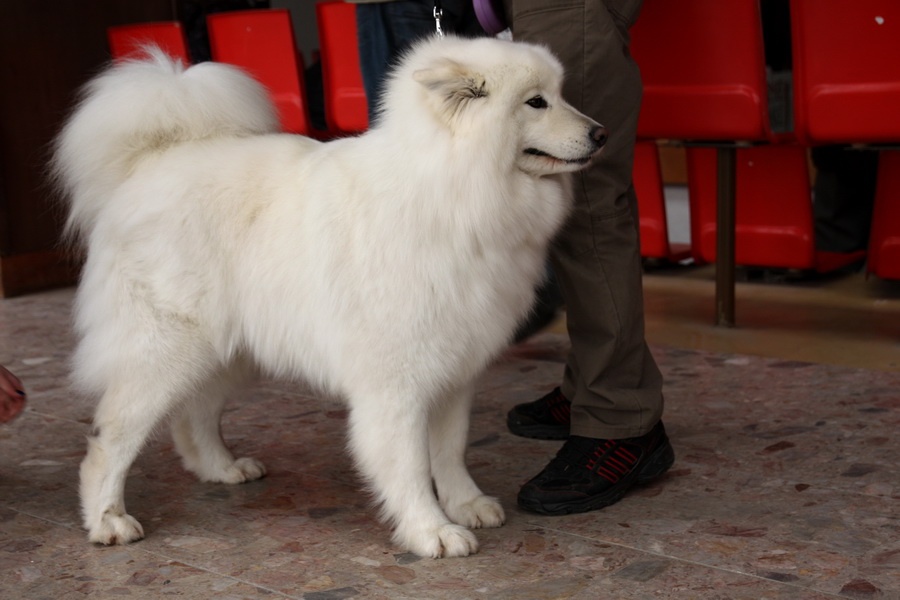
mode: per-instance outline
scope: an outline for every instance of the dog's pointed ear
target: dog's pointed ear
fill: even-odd
[[[486,81],[484,76],[471,70],[459,62],[446,58],[441,58],[428,67],[413,72],[413,79],[425,87],[440,100],[440,111],[450,117],[457,114],[465,104],[473,100],[487,96]]]
[[[448,58],[442,58],[429,67],[413,72],[413,79],[431,90],[438,92],[445,96],[458,96],[464,98],[477,98],[486,96],[485,83],[485,78],[479,74],[471,72],[465,65]]]

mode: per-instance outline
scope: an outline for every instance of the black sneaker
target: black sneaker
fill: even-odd
[[[557,455],[544,470],[522,487],[518,495],[518,505],[524,509],[542,514],[555,515],[585,512],[602,508],[615,503],[634,485],[646,483],[660,476],[670,468],[674,461],[674,452],[666,435],[664,425],[660,422],[648,433],[639,437],[615,440],[598,439],[570,436]]]
[[[539,439],[561,440],[569,438],[571,402],[561,392],[558,387],[541,398],[532,402],[517,405],[510,410],[507,417],[508,428],[513,434],[524,437]]]

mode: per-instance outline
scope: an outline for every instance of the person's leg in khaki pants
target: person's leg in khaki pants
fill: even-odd
[[[568,438],[562,450],[544,471],[523,487],[518,500],[523,507],[545,513],[582,512],[615,503],[632,484],[649,480],[668,469],[674,457],[660,421],[663,409],[662,377],[644,339],[643,306],[636,200],[631,178],[636,128],[642,89],[638,68],[628,53],[628,30],[640,10],[641,0],[505,0],[514,40],[546,44],[560,59],[566,70],[564,95],[569,103],[606,126],[611,134],[598,162],[574,177],[575,209],[551,251],[551,260],[564,297],[571,348],[561,388],[528,405],[521,405],[511,410],[509,421],[512,432],[528,435],[529,426],[544,427],[541,437]],[[564,477],[565,472],[575,473],[577,482]]]

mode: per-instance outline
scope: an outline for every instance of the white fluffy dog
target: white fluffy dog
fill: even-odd
[[[531,305],[534,285],[541,279],[547,245],[567,214],[570,202],[565,174],[585,166],[603,146],[606,130],[568,105],[561,96],[562,68],[542,47],[489,39],[466,40],[450,37],[418,43],[391,76],[379,124],[362,136],[325,143],[281,133],[265,90],[236,68],[208,62],[186,69],[155,51],[148,60],[115,65],[87,85],[84,98],[58,139],[53,169],[71,204],[67,228],[87,246],[87,258],[77,298],[76,319],[80,341],[73,366],[77,385],[99,399],[87,455],[80,468],[83,519],[91,541],[103,544],[128,543],[144,536],[140,523],[126,512],[123,495],[127,471],[152,431],[167,418],[184,466],[205,481],[238,483],[263,477],[266,468],[254,458],[234,458],[223,442],[218,424],[226,395],[258,369],[272,376],[303,379],[346,400],[350,408],[350,449],[402,547],[423,556],[463,556],[478,550],[471,528],[500,526],[506,517],[498,501],[481,493],[463,464],[474,379],[505,345]]]

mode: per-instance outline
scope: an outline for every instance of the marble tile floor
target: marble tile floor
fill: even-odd
[[[377,521],[343,448],[346,414],[341,406],[310,397],[300,385],[265,380],[229,406],[223,435],[236,452],[265,460],[270,475],[257,482],[236,486],[201,484],[182,470],[167,435],[158,437],[138,460],[128,480],[127,499],[130,512],[142,521],[148,538],[129,547],[90,546],[78,522],[77,475],[92,407],[66,390],[66,362],[73,343],[68,329],[71,289],[0,301],[0,361],[24,379],[30,396],[26,414],[0,429],[0,599],[148,598],[229,599],[575,599],[824,600],[834,598],[900,598],[900,376],[890,355],[876,368],[778,355],[783,341],[764,351],[740,338],[758,336],[766,303],[742,287],[744,328],[719,334],[705,329],[707,281],[681,282],[664,275],[647,277],[648,335],[667,382],[665,422],[677,454],[676,466],[660,480],[630,493],[621,503],[598,512],[564,517],[538,517],[515,508],[516,489],[551,458],[559,443],[516,438],[505,431],[505,411],[513,404],[532,399],[557,384],[568,345],[558,326],[507,352],[482,379],[475,407],[468,460],[475,479],[505,504],[509,521],[503,528],[479,531],[480,553],[462,559],[424,560],[390,546],[387,529]],[[695,336],[679,336],[665,320],[695,322]],[[897,352],[897,339],[880,342],[881,353]],[[693,302],[675,294],[698,288]]]

